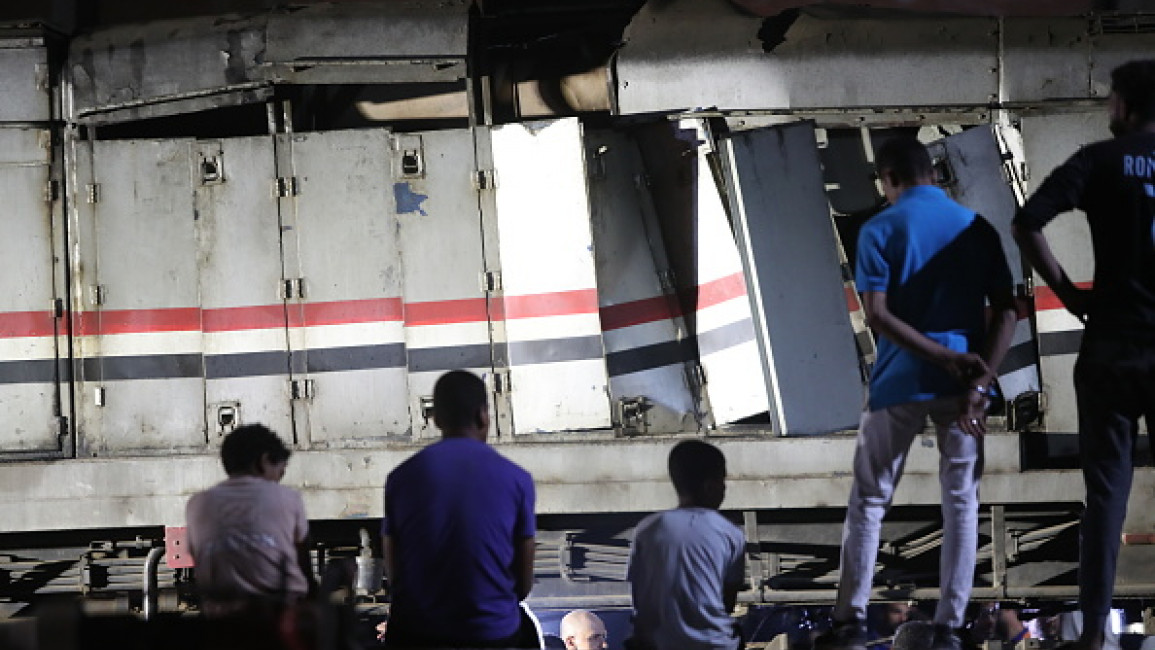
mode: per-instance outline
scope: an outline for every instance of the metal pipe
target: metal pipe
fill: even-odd
[[[155,614],[158,608],[158,566],[165,552],[165,547],[157,546],[150,549],[145,562],[143,572],[143,616],[145,620],[150,620]]]

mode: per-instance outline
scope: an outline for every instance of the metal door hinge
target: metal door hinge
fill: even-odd
[[[93,393],[94,399],[94,405],[97,407],[104,407],[106,404],[106,388],[102,386],[96,386]]]
[[[277,177],[275,180],[275,196],[279,198],[295,196],[299,195],[299,185],[297,177]]]
[[[64,317],[64,303],[63,299],[56,298],[52,300],[52,307],[53,317],[57,319]]]
[[[675,272],[671,269],[659,270],[657,274],[662,291],[666,294],[673,294],[677,293],[677,288]]]
[[[497,188],[497,180],[495,170],[489,169],[483,170],[475,170],[472,179],[472,184],[475,190],[481,191],[484,190],[491,190]]]
[[[97,284],[89,286],[90,300],[91,304],[95,306],[103,305],[106,299],[106,289],[104,285]]]
[[[312,399],[315,395],[315,384],[313,379],[298,379],[296,380],[290,380],[290,394],[292,400],[305,400]]]
[[[281,300],[304,299],[305,297],[304,278],[294,278],[292,279],[286,279],[281,281],[280,296]]]
[[[59,181],[55,180],[51,180],[46,184],[45,191],[45,201],[50,203],[59,200]]]
[[[483,292],[487,293],[498,292],[502,290],[502,279],[500,271],[489,271],[481,273],[481,287]]]
[[[507,394],[512,391],[511,382],[508,370],[498,370],[493,372],[493,388],[495,393],[500,394]]]
[[[95,204],[99,202],[100,187],[99,183],[91,183],[85,185],[86,198],[85,199],[86,203],[91,204]]]

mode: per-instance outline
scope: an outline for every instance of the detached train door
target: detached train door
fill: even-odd
[[[812,434],[852,428],[858,423],[863,394],[854,335],[848,313],[835,232],[825,191],[813,123],[799,123],[735,133],[722,139],[719,147],[736,238],[739,246],[766,384],[770,388],[772,422],[778,434]]]
[[[998,231],[1016,288],[1016,295],[1026,295],[1026,276],[1018,248],[1011,235],[1010,228],[1018,203],[1008,175],[1012,156],[1004,152],[996,136],[995,127],[976,127],[932,143],[928,146],[935,161],[942,185],[954,199],[984,216]],[[1030,319],[1020,319],[1006,357],[999,371],[999,385],[1008,404],[1009,426],[1015,427],[1012,404],[1030,400],[1040,389],[1038,340],[1034,322]],[[1038,411],[1036,406],[1028,408],[1023,412]]]

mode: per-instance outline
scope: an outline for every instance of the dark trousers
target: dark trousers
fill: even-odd
[[[431,648],[443,649],[448,648],[477,649],[489,648],[500,649],[536,649],[540,650],[541,646],[538,640],[536,626],[524,610],[520,610],[520,621],[519,628],[512,636],[502,639],[465,641],[445,639],[443,630],[412,629],[402,620],[397,620],[391,617],[388,622],[384,641],[385,647],[396,650]]]
[[[1079,419],[1079,438],[1082,468],[1086,487],[1086,508],[1082,519],[1079,574],[1079,604],[1084,616],[1084,635],[1096,635],[1102,632],[1110,609],[1123,524],[1133,476],[1133,453],[1138,431],[1138,418],[1144,415],[1149,428],[1155,424],[1151,416],[1155,410],[1155,343],[1085,337],[1074,372]]]

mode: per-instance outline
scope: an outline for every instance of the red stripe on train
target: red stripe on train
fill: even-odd
[[[1035,286],[1034,292],[1035,306],[1036,311],[1052,310],[1059,309],[1065,309],[1062,303],[1054,292],[1050,287],[1043,285]],[[1084,289],[1089,289],[1093,286],[1091,282],[1076,282],[1074,286]]]
[[[659,296],[603,307],[600,312],[603,331],[610,331],[630,326],[680,317],[689,311],[698,310],[717,305],[734,299],[746,297],[747,291],[743,276],[739,274],[734,274],[679,292],[678,305],[673,305],[667,296]]]
[[[50,311],[29,311],[27,312],[0,312],[0,338],[36,337],[55,336],[55,319]]]

